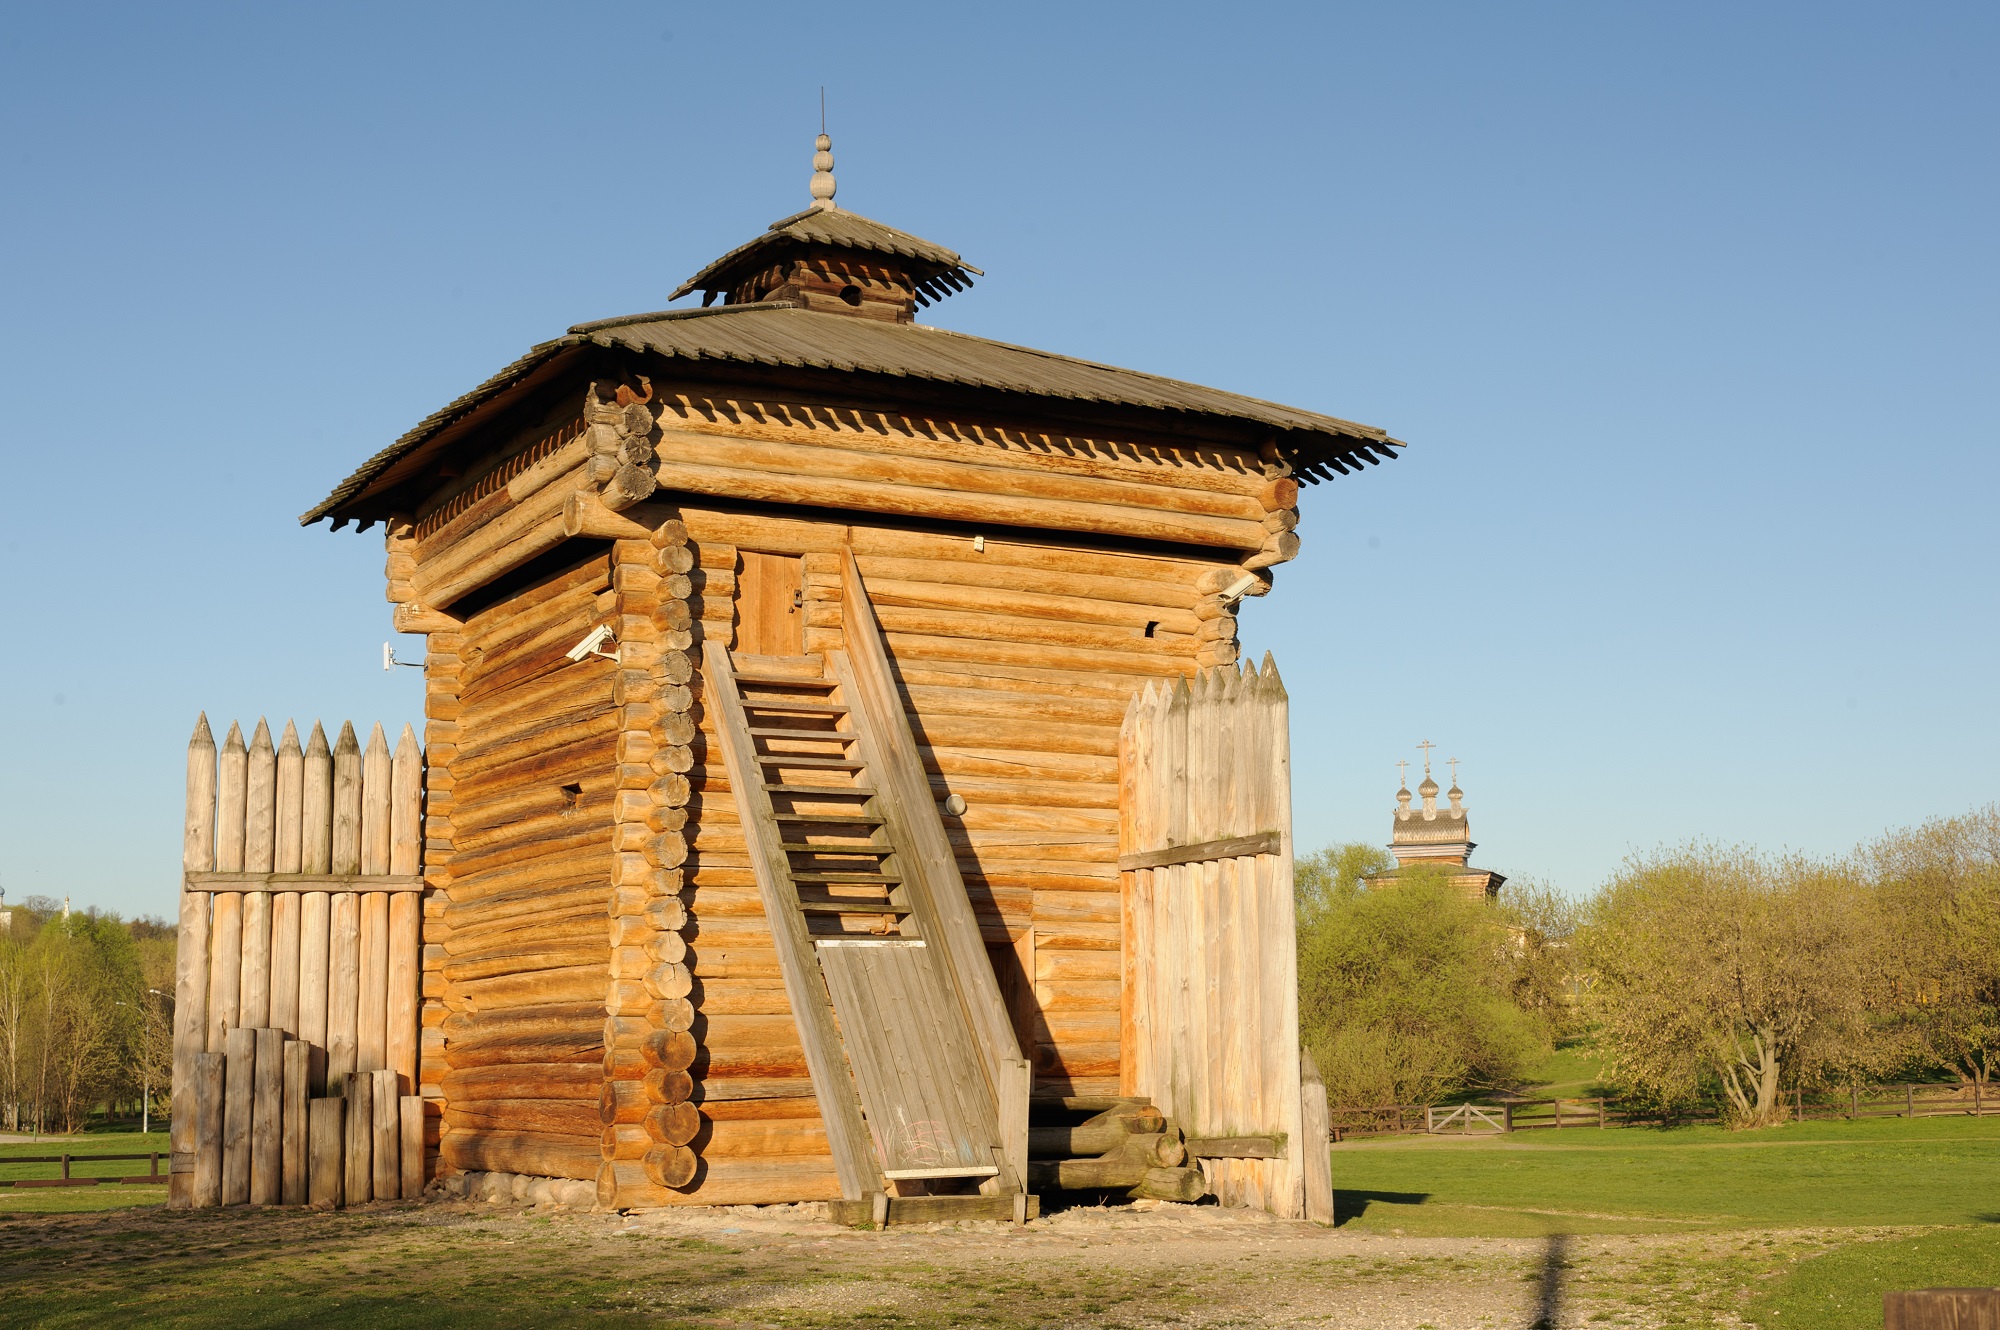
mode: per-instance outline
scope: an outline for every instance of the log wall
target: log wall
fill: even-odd
[[[444,904],[427,923],[433,1039],[424,1068],[442,1093],[441,1156],[450,1168],[594,1180],[600,1163],[598,1107],[603,1079],[606,987],[610,977],[606,928],[609,852],[618,794],[617,759],[624,720],[616,699],[616,663],[596,656],[572,663],[564,653],[616,611],[609,555],[595,554],[560,569],[467,619],[456,633],[431,635],[426,706],[432,723],[434,880]]]

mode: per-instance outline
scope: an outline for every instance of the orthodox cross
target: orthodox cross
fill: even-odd
[[[1458,783],[1457,772],[1457,767],[1459,764],[1459,758],[1448,759],[1447,765],[1451,768],[1453,786],[1456,787]]]
[[[1426,778],[1431,774],[1430,751],[1437,746],[1430,741],[1426,740],[1416,745],[1424,751],[1424,765]]]
[[[1400,760],[1395,764],[1399,770],[1399,788],[1407,787],[1407,778],[1406,774],[1409,763],[1405,760]]]

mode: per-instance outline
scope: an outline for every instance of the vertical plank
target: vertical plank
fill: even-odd
[[[288,718],[277,750],[275,768],[275,812],[273,870],[280,873],[295,873],[303,871],[303,792],[304,758],[294,721]]]
[[[368,1073],[371,1084],[371,1187],[374,1200],[397,1199],[401,1193],[401,1097],[397,1092],[396,1074],[392,1070],[380,1069]]]
[[[217,892],[213,896],[210,944],[209,995],[207,1005],[207,1048],[213,1052],[223,1052],[226,1033],[239,1025],[239,1009],[243,894],[239,892]]]
[[[267,891],[244,892],[240,949],[241,969],[238,1023],[250,1028],[263,1028],[268,1025],[270,982],[271,922],[271,893]]]
[[[328,912],[326,971],[326,1085],[343,1087],[349,1072],[358,1068],[354,1043],[362,974],[362,898],[355,892],[332,892],[332,907]]]
[[[332,755],[332,813],[330,839],[330,871],[337,874],[355,874],[361,871],[362,813],[363,784],[361,752],[351,722],[344,722]]]
[[[279,891],[271,894],[269,961],[269,1001],[268,1024],[294,1037],[298,1031],[299,967],[301,935],[301,893],[294,891]]]
[[[246,756],[246,770],[244,871],[267,873],[274,869],[276,789],[276,755],[267,721],[260,716]]]
[[[301,1039],[291,1038],[284,1041],[282,1055],[283,1071],[282,1164],[281,1203],[288,1206],[304,1205],[308,1201],[310,1173],[310,1047]]]
[[[334,1208],[343,1204],[344,1119],[346,1100],[339,1096],[309,1100],[309,1134],[310,1178],[308,1201],[315,1208]]]
[[[180,896],[176,952],[170,1147],[169,1206],[186,1209],[194,1204],[195,1177],[192,1170],[198,1144],[198,1088],[195,1058],[206,1050],[211,894],[184,889]],[[184,872],[213,871],[217,762],[216,747],[205,715],[201,713],[187,748],[183,859]]]
[[[1329,1143],[1330,1118],[1326,1091],[1321,1074],[1310,1052],[1302,1049],[1300,1054],[1302,1167],[1305,1219],[1328,1226],[1335,1223]]]
[[[222,1188],[225,1093],[225,1057],[224,1053],[201,1051],[193,1055],[192,1088],[195,1104],[195,1131],[194,1168],[191,1205],[198,1208],[216,1207],[222,1203]]]
[[[347,1075],[357,1069],[357,1028],[360,968],[360,898],[356,892],[331,893],[329,944],[326,1050],[328,1086],[346,1084]]]
[[[327,1061],[329,994],[329,948],[331,896],[325,891],[300,893],[299,995],[299,1036],[311,1049],[310,1085],[313,1093],[323,1093],[327,1084]]]
[[[376,722],[362,760],[362,790],[360,872],[367,875],[382,875],[389,872],[392,836],[392,759],[381,724]]]
[[[253,1029],[255,1047],[253,1077],[249,1202],[266,1206],[279,1204],[282,1197],[284,1088],[283,1031],[269,1028]]]
[[[369,1073],[356,1071],[347,1074],[344,1080],[347,1105],[344,1147],[343,1187],[344,1203],[351,1206],[372,1200],[372,1158],[373,1130],[372,1079]]]
[[[1269,1115],[1286,1128],[1288,1142],[1282,1170],[1274,1169],[1274,1185],[1281,1189],[1270,1208],[1281,1217],[1302,1218],[1306,1203],[1302,1144],[1305,1138],[1301,1085],[1290,1051],[1299,1048],[1296,936],[1288,698],[1273,658],[1266,652],[1260,678],[1267,708],[1268,776],[1266,813],[1280,836],[1279,853],[1259,858],[1260,875],[1269,877],[1261,902],[1260,939],[1267,966],[1262,997],[1268,1065],[1265,1083]]]
[[[424,1164],[424,1100],[420,1095],[409,1094],[399,1097],[400,1123],[400,1194],[405,1200],[422,1197],[426,1183]]]
[[[218,795],[215,860],[217,872],[241,872],[244,864],[244,833],[248,754],[238,725],[233,721],[220,754],[218,770]]]
[[[206,1052],[207,1032],[205,1028],[208,990],[210,893],[185,891],[181,895],[176,961],[173,1060],[169,1207],[186,1209],[193,1204],[193,1163],[197,1149],[198,1117],[196,1057]]]
[[[322,726],[316,720],[302,761],[300,801],[301,805],[300,872],[322,874],[332,872],[333,761]]]
[[[411,725],[406,724],[401,731],[391,763],[388,873],[413,876],[421,871],[423,762],[421,750]]]
[[[399,1076],[399,1094],[417,1093],[421,944],[421,895],[416,892],[396,892],[389,897],[385,1065]]]
[[[222,1143],[221,1204],[228,1205],[248,1203],[250,1197],[251,1169],[251,1135],[254,1115],[256,1034],[254,1029],[239,1026],[230,1030],[225,1039],[225,1056]]]
[[[388,892],[364,892],[360,897],[358,990],[355,1044],[356,1070],[373,1072],[386,1066],[386,1015],[389,939],[388,916]]]

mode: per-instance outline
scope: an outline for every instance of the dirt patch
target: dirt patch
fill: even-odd
[[[872,1233],[830,1224],[820,1206],[701,1208],[618,1216],[464,1201],[362,1207],[339,1214],[238,1210],[174,1213],[157,1210],[0,1218],[0,1303],[10,1324],[86,1325],[105,1315],[174,1326],[319,1324],[384,1326],[510,1323],[730,1327],[1320,1326],[1333,1330],[1612,1325],[1729,1325],[1759,1270],[1823,1244],[1810,1235],[1683,1235],[1534,1239],[1429,1238],[1361,1235],[1210,1206],[1153,1205],[1066,1208],[1028,1225],[913,1225]]]

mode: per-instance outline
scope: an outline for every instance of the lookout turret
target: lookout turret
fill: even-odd
[[[721,297],[725,305],[784,302],[803,309],[903,323],[913,322],[916,309],[970,286],[972,275],[984,275],[947,248],[838,207],[830,136],[818,135],[809,192],[814,202],[805,210],[772,223],[765,233],[710,263],[673,292],[672,300],[701,290],[705,307]]]

